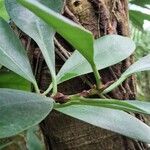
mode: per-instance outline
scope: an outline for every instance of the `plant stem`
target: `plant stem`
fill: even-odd
[[[94,62],[91,66],[96,80],[96,83],[97,89],[101,89],[100,88],[102,84],[101,81],[101,77],[100,76],[97,68]]]
[[[54,96],[57,92],[57,82],[56,78],[52,78],[52,83],[50,83],[50,84],[46,91],[43,92],[42,95],[47,95],[52,89],[53,88],[52,96]]]
[[[53,85],[53,89],[52,96],[54,96],[57,92],[57,82],[56,77],[53,77],[52,80]],[[51,91],[46,91],[49,93]]]
[[[51,91],[52,87],[52,82],[47,89],[47,90],[42,93],[42,95],[46,95]]]
[[[100,97],[104,99],[107,99],[104,95],[100,93],[99,95],[98,93],[99,97]]]
[[[0,146],[0,150],[1,149],[7,148],[6,147],[11,145],[12,144],[16,142],[13,140],[5,144],[3,144]]]
[[[98,88],[99,90],[102,84],[101,81],[101,78],[97,69],[96,65],[94,63],[91,65],[96,81],[97,90]],[[51,83],[48,88],[44,93],[43,91],[42,95],[47,95],[51,90],[53,87],[53,91],[52,95],[55,95],[57,92],[57,82],[55,78],[52,79],[53,85]]]
[[[102,92],[102,94],[106,94],[114,89],[120,85],[126,78],[120,77],[119,79],[107,88]]]
[[[101,107],[105,108],[109,108],[113,109],[122,110],[124,111],[138,113],[146,114],[148,113],[139,108],[135,106],[124,101],[121,101],[113,99],[106,100],[104,99],[93,99],[81,97],[71,97],[69,102],[61,105],[56,103],[54,107],[59,109],[60,108],[69,106],[74,105],[83,105],[100,107],[101,109]]]
[[[32,84],[34,85],[35,91],[36,93],[40,94],[40,90],[37,84],[37,83]]]

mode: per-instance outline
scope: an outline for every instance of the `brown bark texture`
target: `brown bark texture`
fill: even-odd
[[[45,138],[45,142],[48,150],[113,150],[142,150],[146,149],[144,144],[140,142],[131,140],[127,138],[112,132],[99,128],[83,122],[60,113],[54,110],[41,124],[41,128],[43,132]],[[92,32],[95,38],[109,34],[117,34],[127,36],[129,36],[128,8],[128,0],[66,0],[65,5],[63,11],[63,15],[69,18],[75,22],[83,26]],[[41,54],[37,47],[34,52],[33,64],[36,75],[40,89],[44,91],[48,86],[51,79],[50,74]],[[59,92],[66,94],[71,94],[83,91],[83,90],[91,88],[87,81],[89,81],[94,84],[95,83],[94,78],[92,73],[87,75],[70,80],[64,83],[59,85]],[[101,70],[100,72],[102,79],[103,84],[106,84],[112,81],[116,81],[125,70],[132,64],[133,58],[131,57],[111,67]],[[120,86],[105,96],[108,97],[120,99],[135,99],[135,88],[134,77],[130,77]],[[56,34],[55,40],[56,50],[56,70],[59,70],[73,50],[72,46],[67,43],[60,35]],[[61,51],[62,47],[67,53],[63,54],[62,55]]]

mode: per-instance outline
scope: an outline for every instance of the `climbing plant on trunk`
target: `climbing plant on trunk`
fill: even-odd
[[[1,89],[0,93],[1,111],[2,117],[0,130],[1,128],[0,138],[3,138],[15,135],[39,123],[44,120],[41,124],[41,128],[45,137],[45,141],[48,149],[73,149],[71,148],[80,149],[90,149],[96,141],[95,149],[108,149],[109,146],[115,149],[125,148],[124,149],[141,147],[144,148],[144,143],[132,141],[126,138],[102,129],[106,129],[134,139],[149,143],[150,139],[149,135],[150,131],[150,127],[139,120],[132,115],[123,111],[145,114],[150,114],[150,104],[148,103],[135,100],[135,83],[132,74],[142,71],[146,71],[150,69],[150,55],[142,58],[133,64],[131,55],[135,49],[135,45],[131,39],[127,37],[129,35],[128,20],[127,1],[116,0],[110,1],[66,0],[63,12],[64,17],[59,14],[62,2],[33,0],[6,0],[6,8],[11,18],[18,27],[35,41],[34,47],[36,56],[33,56],[33,60],[34,76],[33,74],[27,56],[23,47],[20,42],[7,23],[2,19],[0,19],[1,44],[0,51],[1,56],[0,63],[15,72],[29,81],[33,84],[36,94],[15,90],[5,89]],[[44,119],[52,109],[53,107],[54,111],[45,119]],[[56,47],[56,63],[55,60],[54,43]],[[68,141],[73,134],[72,142]],[[119,140],[118,145],[114,140]],[[41,49],[35,49],[37,45]],[[68,117],[62,114],[66,114],[72,117]],[[104,146],[108,142],[108,147]],[[2,44],[7,42],[9,45]],[[80,122],[73,117],[81,120]],[[105,139],[107,134],[108,140]],[[67,17],[74,21],[65,18]],[[61,69],[58,67],[62,65]]]

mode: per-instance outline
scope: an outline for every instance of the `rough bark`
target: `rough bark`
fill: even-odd
[[[89,149],[96,150],[143,150],[145,149],[143,144],[139,142],[131,140],[127,138],[112,132],[104,130],[67,116],[55,111],[53,111],[41,124],[41,128],[45,137],[45,141],[48,149],[53,150],[91,150]],[[117,34],[127,36],[129,36],[128,10],[128,4],[127,0],[66,0],[66,6],[65,4],[63,15],[82,25],[83,26],[94,34],[95,38],[108,34]],[[133,60],[133,58],[131,57],[118,64],[100,71],[101,77],[104,84],[109,82],[114,81],[129,67]],[[135,87],[134,79],[135,78],[131,77],[124,82],[120,87],[114,90],[107,95],[106,96],[114,98],[123,99],[135,99]],[[80,78],[76,78],[64,83],[59,86],[59,91],[65,94],[70,94],[80,92],[85,89],[89,89],[89,85],[88,85]],[[46,89],[51,78],[47,68],[44,61],[42,57],[38,57],[40,58],[36,72],[39,85],[42,91]],[[73,49],[69,44],[58,35],[56,35],[59,42],[67,51],[71,52]],[[56,61],[57,71],[64,62],[57,53],[56,57]],[[94,83],[94,79],[92,73],[85,77]],[[36,56],[33,63],[35,68],[37,63]],[[60,48],[56,43],[58,49]]]

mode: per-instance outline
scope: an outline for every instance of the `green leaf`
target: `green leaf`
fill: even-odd
[[[130,20],[132,21],[133,25],[134,25],[140,29],[143,30],[144,20],[146,20],[150,21],[150,15],[139,11],[134,10],[130,10],[129,12],[130,16]]]
[[[40,136],[41,133],[39,133],[39,128],[37,127],[33,127],[27,130],[26,140],[27,148],[29,150],[44,150],[44,143],[42,143],[42,139],[41,141],[38,136]]]
[[[94,41],[94,51],[95,57],[94,55],[94,60],[98,69],[100,70],[112,65],[113,65],[125,59],[131,55],[135,49],[135,45],[134,42],[130,39],[129,38],[117,35],[108,35],[103,37],[102,37]],[[72,55],[65,63],[57,75],[57,79],[58,83],[60,83],[75,77],[92,72],[92,70],[86,59],[77,51],[75,51]]]
[[[133,0],[129,2],[132,4],[134,4],[142,7],[146,7],[147,9],[146,5],[150,5],[150,1],[146,0]]]
[[[129,67],[121,76],[118,80],[102,92],[104,93],[102,94],[105,94],[111,91],[119,85],[127,78],[133,74],[136,73],[143,71],[147,71],[150,70],[150,54],[140,59]]]
[[[7,21],[8,19],[9,21],[9,17],[5,8],[4,1],[5,0],[0,0],[0,17],[1,17]]]
[[[51,26],[62,36],[71,44],[92,64],[93,64],[93,57],[94,53],[93,43],[93,38],[94,40],[92,33],[70,20],[55,12],[50,9],[42,4],[35,0],[16,0],[24,6],[29,9],[33,12],[38,16],[40,17],[47,23]]]
[[[125,100],[125,101],[113,99],[100,99],[90,98],[74,97],[76,98],[71,98],[71,99],[68,103],[61,105],[57,105],[55,106],[56,108],[63,107],[70,105],[87,105],[92,106],[103,107],[115,109],[131,112],[138,113],[146,114],[150,115],[150,102],[144,102],[136,100]]]
[[[25,92],[17,90],[4,89],[0,89],[0,134],[0,138],[3,138],[15,135],[37,124],[43,120],[49,113],[52,110],[53,106],[53,100],[49,98],[39,95],[33,93]]]
[[[90,106],[74,105],[66,107],[60,108],[55,109],[63,113],[78,119],[93,125],[98,127],[113,131],[114,132],[118,133],[131,138],[139,140],[145,142],[150,143],[150,127],[145,124],[141,121],[132,116],[125,112],[117,110],[113,110],[108,108],[102,108]]]
[[[53,40],[55,33],[54,29],[47,24],[34,14],[30,11],[22,6],[15,1],[17,0],[6,0],[5,2],[7,10],[11,18],[20,29],[34,39],[39,46],[41,50],[47,64],[50,70],[54,84],[56,85],[55,80],[56,80],[55,67],[55,59],[54,44]],[[49,6],[59,12],[61,11],[62,1],[60,0],[56,1],[52,0],[54,1],[45,0],[47,1],[37,0],[43,3],[43,5]]]
[[[2,36],[0,36],[0,64],[1,64],[11,70],[23,77],[34,84],[36,84],[36,82],[31,69],[27,55],[21,43],[9,26],[1,17],[0,20],[0,35],[4,35]]]
[[[0,88],[8,88],[22,90],[26,91],[30,91],[31,89],[31,83],[26,80],[18,75],[12,72],[7,70],[7,71],[2,70],[1,72],[0,70]]]

